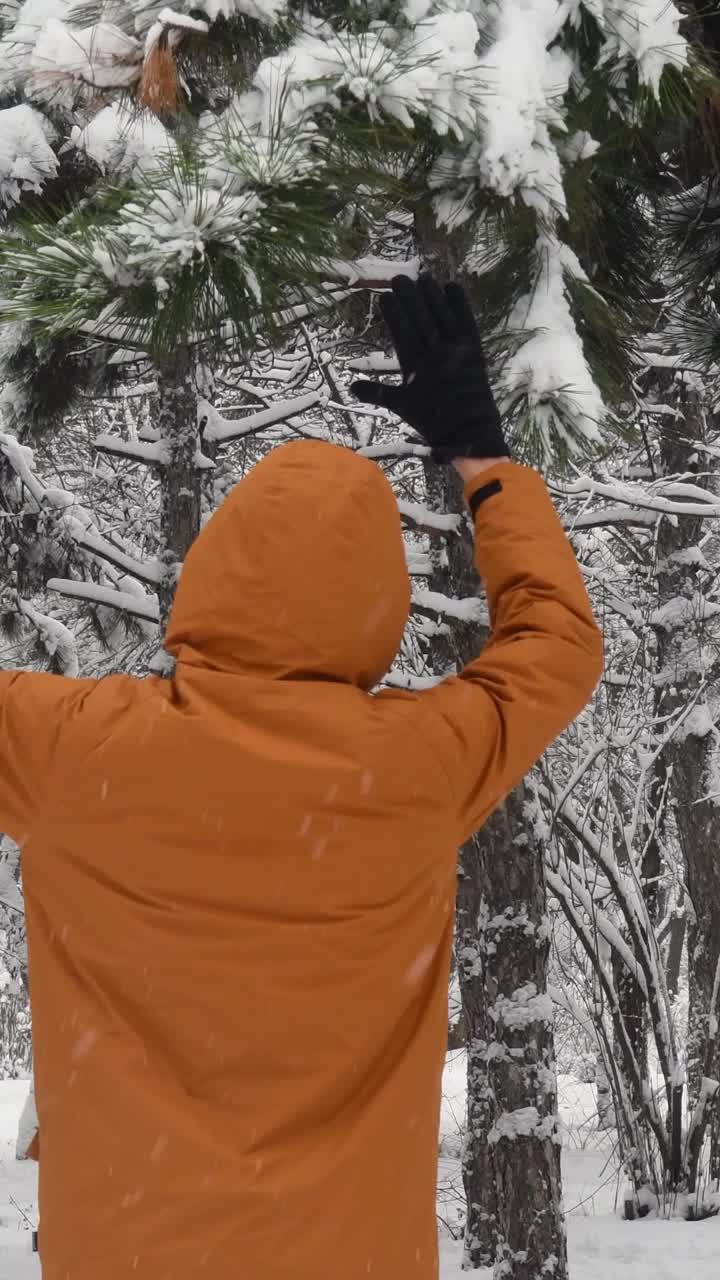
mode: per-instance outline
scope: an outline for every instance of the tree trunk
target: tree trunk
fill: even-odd
[[[457,929],[457,952],[464,1024],[467,1032],[467,1093],[466,1128],[463,1147],[462,1166],[467,1216],[465,1233],[464,1266],[472,1268],[493,1266],[496,1258],[500,1229],[500,1217],[492,1149],[489,1140],[494,1114],[488,1058],[488,1043],[481,1033],[487,1021],[486,968],[480,925],[483,903],[482,880],[479,870],[481,851],[476,837],[462,848],[458,870]]]
[[[456,949],[468,1058],[467,1128],[463,1156],[463,1175],[467,1204],[465,1268],[496,1266],[497,1274],[512,1280],[566,1280],[567,1262],[562,1206],[552,1014],[546,987],[549,935],[546,917],[542,848],[532,832],[530,792],[521,785],[461,852],[458,876]],[[473,542],[469,522],[460,536],[448,540],[446,556],[437,555],[431,589],[459,596],[477,594],[478,585],[472,561]],[[434,639],[434,667],[437,672],[455,671],[477,656],[482,638],[476,626],[460,623]],[[453,470],[427,467],[428,504],[437,511],[463,511],[462,487]]]
[[[716,742],[706,717],[689,721],[670,741],[665,751],[677,830],[684,862],[691,909],[687,931],[690,1008],[688,1056],[690,1103],[693,1108],[702,1091],[703,1063],[717,1079],[720,1075],[720,1046],[716,1047],[711,1064],[705,1063],[705,1049],[712,1017],[719,1013],[711,1008],[720,949],[720,808],[708,785]],[[692,617],[689,608],[679,625],[656,628],[658,647],[658,713],[665,715],[685,711],[697,695],[703,671],[708,681],[720,679],[720,664],[710,665],[717,628],[712,619],[704,619],[696,608]],[[658,530],[658,605],[695,598],[698,592],[697,566],[689,552],[697,546],[704,532],[702,517],[685,517],[674,521],[663,519]],[[660,437],[661,461],[665,474],[686,474],[698,471],[697,454],[692,442],[703,440],[706,430],[702,391],[680,387],[681,419],[664,419]],[[699,474],[694,483],[707,487],[707,478]]]
[[[685,943],[687,918],[685,905],[674,909],[671,919],[670,925],[666,964],[666,977],[668,993],[672,1000],[678,996],[681,967]]]
[[[647,1078],[648,1070],[647,1017],[647,999],[635,976],[629,970],[614,951],[612,957],[613,980],[624,1028],[643,1077]],[[622,1063],[622,1056],[620,1048],[616,1040],[615,1050],[618,1063]],[[632,1096],[632,1082],[626,1078],[625,1082],[628,1090]],[[633,946],[626,931],[622,930],[624,940]]]
[[[532,830],[528,789],[522,785],[494,812],[473,845],[477,878],[481,884],[478,949],[481,958],[483,999],[476,1008],[479,1019],[473,1031],[474,1061],[484,1092],[480,1114],[485,1126],[477,1143],[487,1145],[496,1196],[494,1237],[496,1273],[517,1280],[542,1280],[567,1276],[567,1253],[563,1218],[552,1006],[546,989],[549,942],[542,846]],[[481,1264],[470,1233],[466,1260],[475,1267]],[[466,1182],[471,1189],[475,1171],[466,1167]]]
[[[609,1131],[616,1127],[616,1118],[612,1084],[608,1074],[603,1054],[599,1052],[596,1059],[596,1083],[598,1126],[599,1131]]]
[[[194,384],[192,359],[188,347],[181,347],[158,368],[158,427],[167,449],[167,460],[161,469],[161,558],[166,570],[159,587],[161,622],[165,625],[171,608],[178,577],[186,554],[199,532],[201,503],[201,474],[196,465],[198,446],[197,398]]]
[[[556,1089],[552,1019],[546,989],[548,947],[542,850],[534,838],[528,817],[532,798],[522,785],[491,818],[482,832],[463,848],[459,864],[457,914],[457,954],[468,1057],[467,1133],[462,1161],[467,1204],[465,1268],[493,1265],[504,1280],[567,1280],[567,1259],[562,1210],[560,1156],[555,1119]],[[471,235],[466,225],[452,233],[437,227],[429,202],[416,209],[415,229],[423,260],[444,279],[461,277]],[[460,537],[448,540],[446,559],[437,554],[430,589],[456,596],[477,595],[478,583],[473,564],[473,540],[469,520]],[[482,638],[476,626],[455,623],[450,633],[435,638],[433,650],[435,672],[455,672],[477,656]],[[429,505],[437,511],[464,513],[461,481],[452,468],[426,468]],[[508,1024],[500,1015],[503,1008],[516,1010]],[[513,1139],[505,1132],[514,1125],[519,1130]]]

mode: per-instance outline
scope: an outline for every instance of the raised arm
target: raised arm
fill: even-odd
[[[417,430],[431,447],[435,463],[455,465],[465,481],[465,495],[475,520],[475,561],[488,595],[492,627],[490,639],[476,660],[460,674],[427,692],[402,699],[402,714],[436,751],[447,772],[458,815],[460,840],[470,835],[587,702],[602,670],[602,643],[575,558],[540,475],[511,461],[487,375],[480,336],[467,298],[458,284],[441,287],[429,277],[415,283],[398,277],[380,305],[394,341],[404,379],[399,387],[370,381],[352,384],[359,399],[390,408]]]
[[[460,673],[418,697],[418,710],[447,770],[456,801],[462,840],[472,834],[586,704],[602,673],[602,642],[575,557],[542,479],[536,472],[506,460],[473,471],[464,490],[475,521],[475,563],[487,591],[492,627],[490,638],[478,657]]]

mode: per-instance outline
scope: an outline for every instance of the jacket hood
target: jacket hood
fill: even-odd
[[[257,674],[275,678],[318,678],[345,682],[369,689],[387,672],[399,648],[410,605],[410,587],[398,507],[388,481],[379,466],[343,447],[315,441],[301,441],[275,449],[236,486],[201,532],[185,560],[167,630],[166,647],[179,663],[239,674]]]

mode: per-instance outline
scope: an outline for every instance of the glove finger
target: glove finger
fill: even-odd
[[[416,336],[416,344],[423,351],[438,341],[440,335],[432,312],[427,305],[422,292],[417,284],[405,276],[395,276],[391,282],[394,297],[403,309],[408,324]]]
[[[379,305],[384,320],[390,332],[395,350],[403,372],[417,371],[423,360],[424,345],[419,339],[416,331],[409,319],[404,306],[399,302],[394,294],[388,292],[381,295]]]
[[[352,395],[362,402],[373,406],[386,408],[402,417],[403,388],[367,380],[357,380],[352,382],[349,389]]]
[[[464,334],[460,330],[457,317],[447,298],[446,292],[432,276],[427,275],[420,278],[418,282],[418,290],[421,294],[427,308],[434,320],[439,335],[443,340],[452,342],[464,339]]]
[[[445,286],[445,294],[448,305],[454,315],[457,328],[457,334],[463,341],[480,343],[480,335],[473,311],[466,291],[458,283],[450,283]]]

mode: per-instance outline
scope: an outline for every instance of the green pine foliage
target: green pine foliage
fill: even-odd
[[[366,253],[382,215],[434,205],[439,232],[463,243],[505,409],[528,457],[562,460],[578,449],[602,447],[607,412],[622,405],[633,366],[633,337],[647,322],[654,293],[649,215],[660,170],[655,144],[662,123],[688,114],[711,80],[705,61],[678,33],[673,5],[649,14],[636,0],[615,0],[603,12],[581,8],[572,18],[539,0],[517,32],[511,0],[502,0],[492,14],[478,0],[459,7],[451,0],[311,0],[226,0],[223,13],[187,6],[188,27],[158,26],[159,4],[143,6],[124,0],[74,0],[64,17],[73,55],[50,51],[58,66],[38,74],[31,50],[19,58],[11,40],[19,10],[8,7],[3,21],[11,71],[0,105],[28,102],[46,129],[57,169],[8,204],[0,248],[0,317],[15,335],[1,373],[27,388],[26,404],[40,420],[45,411],[39,389],[16,377],[11,365],[75,342],[60,406],[72,404],[72,385],[88,387],[108,343],[162,360],[179,345],[195,347],[199,357],[221,358],[232,347],[249,355],[260,333],[277,338],[278,317],[289,304],[314,299],[338,277],[337,262]],[[558,369],[537,337],[555,327],[568,370]],[[97,66],[81,66],[88,30],[105,32],[92,43]],[[147,73],[156,114],[140,108]],[[656,48],[637,24],[657,22]],[[97,144],[101,127],[114,132],[113,149]],[[170,77],[164,98],[152,76]],[[96,353],[92,362],[82,357],[84,343]]]

